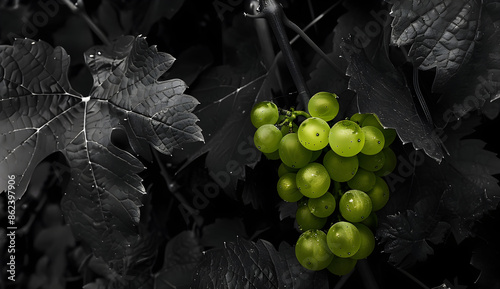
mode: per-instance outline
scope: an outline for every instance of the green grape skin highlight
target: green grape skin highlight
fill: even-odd
[[[320,118],[326,121],[330,121],[336,117],[339,111],[339,105],[336,94],[325,92],[318,92],[309,100],[308,105],[308,110],[311,116]]]
[[[256,104],[252,109],[250,113],[250,118],[252,123],[254,127],[258,128],[265,124],[274,124],[278,121],[279,117],[279,112],[277,106],[273,103],[268,101],[264,101]]]
[[[297,174],[296,182],[300,192],[305,196],[311,198],[318,198],[325,194],[328,190],[331,182],[328,172],[324,166],[318,163],[309,163],[298,171]]]
[[[277,191],[281,199],[282,199],[287,202],[296,202],[300,200],[303,196],[298,189],[296,185],[296,174],[294,173],[286,173],[285,175],[281,176],[277,183]]]
[[[349,188],[366,192],[372,189],[375,185],[376,181],[376,177],[374,173],[370,171],[368,171],[362,168],[359,168],[354,177],[348,181],[347,182],[347,186],[348,184]]]
[[[332,253],[329,249],[327,243],[327,236],[323,231],[319,230],[308,230],[300,235],[296,243],[295,248],[295,254],[297,259],[302,266],[309,270],[318,271],[326,268],[331,262],[334,257]]]
[[[367,258],[373,251],[375,247],[375,240],[373,232],[365,225],[361,223],[356,223],[354,224],[358,230],[360,234],[360,247],[359,249],[351,258],[356,260],[363,259]]]
[[[348,120],[341,120],[331,127],[329,135],[329,143],[333,151],[339,155],[345,157],[350,157],[358,154],[362,149],[364,145],[365,141],[365,136],[359,125],[352,121]]]
[[[372,211],[372,202],[369,196],[365,192],[358,190],[349,190],[343,194],[339,201],[339,210],[343,218],[350,222],[360,222],[364,220],[369,216]]]
[[[343,157],[337,154],[333,150],[329,150],[323,158],[323,165],[327,170],[331,179],[338,182],[346,182],[353,178],[357,172],[359,167],[359,163],[357,155],[350,157]]]
[[[327,270],[331,273],[338,276],[342,276],[347,274],[351,272],[355,267],[357,263],[357,259],[347,258],[341,258],[334,255],[334,256],[330,264],[328,265]]]
[[[279,145],[279,152],[280,158],[285,165],[292,168],[301,168],[308,164],[312,156],[312,152],[301,145],[298,139],[297,133],[290,133],[281,138]]]
[[[279,148],[280,142],[282,138],[282,135],[279,129],[275,126],[271,124],[264,124],[255,131],[254,138],[254,143],[258,150],[264,153],[271,153],[275,151]]]
[[[365,143],[361,151],[361,153],[365,154],[366,155],[373,155],[378,153],[384,148],[385,142],[384,134],[377,128],[373,126],[364,126],[361,128],[365,135]]]
[[[376,182],[374,186],[371,190],[367,191],[366,194],[370,197],[372,204],[372,209],[373,211],[377,211],[383,208],[387,203],[389,199],[390,195],[389,187],[388,186],[386,182],[380,177],[376,177]]]
[[[373,155],[367,155],[360,153],[358,156],[359,162],[359,166],[364,169],[370,171],[375,172],[379,170],[384,166],[385,160],[385,153],[381,151],[381,152],[377,153]]]
[[[360,234],[357,228],[351,223],[343,221],[339,221],[331,226],[327,234],[327,243],[329,248],[333,254],[339,257],[344,258],[348,258],[352,256],[359,250],[361,242],[360,238]]]
[[[334,211],[336,207],[336,202],[335,198],[331,193],[327,192],[324,195],[318,198],[310,198],[308,201],[308,207],[312,214],[316,216],[321,218],[325,218],[331,215]]]
[[[307,203],[307,201],[305,205],[299,205],[296,212],[296,220],[299,230],[304,232],[308,230],[316,229],[320,229],[323,228],[327,221],[327,218],[321,218],[316,216],[312,214],[308,207]]]
[[[309,150],[314,151],[321,150],[329,144],[329,137],[330,127],[326,121],[320,118],[312,117],[308,118],[301,123],[298,130],[298,137],[300,142],[303,146]]]

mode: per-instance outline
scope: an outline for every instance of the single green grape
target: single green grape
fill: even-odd
[[[362,153],[358,155],[359,162],[359,166],[364,169],[370,171],[374,172],[380,170],[383,166],[385,162],[385,153],[381,151],[373,155],[368,155],[362,154]]]
[[[345,157],[350,157],[355,155],[359,153],[362,149],[364,145],[365,141],[365,136],[359,125],[352,121],[348,120],[342,120],[338,122],[331,128],[329,136],[329,143],[333,151],[339,155]]]
[[[334,211],[336,206],[336,202],[335,198],[331,193],[327,192],[324,195],[318,198],[310,198],[308,201],[308,207],[312,214],[316,216],[321,218],[325,218],[331,215]]]
[[[282,138],[282,135],[279,129],[275,126],[271,124],[264,124],[257,129],[254,135],[254,143],[258,150],[264,153],[271,153],[275,151],[279,148],[280,142]]]
[[[350,120],[355,122],[359,125],[361,126],[361,125],[366,117],[367,115],[368,114],[364,114],[357,113],[353,114],[350,118]]]
[[[347,274],[351,272],[355,267],[357,263],[357,259],[347,258],[336,257],[335,254],[331,262],[327,267],[328,271],[335,275],[340,276],[346,275]]]
[[[337,116],[339,109],[339,105],[336,94],[325,92],[318,92],[309,100],[308,105],[308,110],[311,116],[320,118],[326,121],[329,121],[333,119]]]
[[[371,229],[374,230],[376,230],[378,226],[378,218],[376,214],[373,210],[373,208],[372,207],[372,211],[368,217],[364,220],[361,223],[365,225]]]
[[[306,148],[312,151],[316,151],[321,150],[329,144],[329,137],[330,127],[326,121],[320,118],[312,117],[308,118],[301,123],[298,130],[298,137],[301,144]]]
[[[384,147],[388,147],[395,139],[397,135],[396,130],[395,130],[391,128],[384,128],[381,123],[378,117],[374,114],[367,114],[366,118],[364,119],[362,125],[360,126],[373,126],[377,128],[383,133],[385,141]]]
[[[390,195],[390,193],[389,188],[386,182],[380,177],[376,177],[376,182],[374,186],[371,190],[366,192],[369,197],[370,197],[372,204],[372,209],[373,211],[377,211],[383,208],[387,203],[389,199]]]
[[[360,234],[357,228],[351,223],[343,221],[339,221],[332,225],[328,231],[327,236],[327,243],[329,248],[333,254],[339,257],[344,258],[348,258],[352,256],[359,250],[361,241],[360,238]]]
[[[325,167],[318,163],[309,163],[298,171],[296,181],[300,192],[305,196],[311,198],[316,198],[320,197],[326,193],[330,185],[331,181],[330,177]]]
[[[295,254],[297,259],[301,265],[307,269],[315,271],[321,270],[326,268],[331,262],[333,258],[333,254],[329,249],[327,243],[327,236],[323,231],[319,230],[308,230],[300,235],[296,243],[295,248]]]
[[[372,211],[372,202],[369,196],[365,192],[358,190],[349,190],[342,195],[339,202],[339,210],[343,218],[351,222],[361,222],[369,216]]]
[[[297,133],[290,133],[281,138],[279,145],[279,154],[281,159],[284,164],[292,168],[301,168],[308,164],[312,156],[312,152],[301,145],[298,139]]]
[[[284,201],[289,202],[296,202],[300,200],[303,196],[298,189],[296,183],[296,174],[294,173],[286,173],[286,174],[279,178],[279,179],[277,183],[277,191],[279,195]]]
[[[327,220],[327,218],[321,218],[316,216],[312,214],[307,205],[299,205],[296,212],[296,218],[297,224],[299,228],[301,231],[305,231],[313,229],[321,229],[326,224]]]
[[[277,149],[276,151],[269,153],[263,153],[266,157],[267,159],[272,160],[276,160],[280,159],[279,155],[279,151]]]
[[[378,153],[384,148],[385,142],[384,134],[377,128],[373,126],[364,126],[363,125],[362,130],[365,134],[365,143],[361,152],[362,153],[366,155],[373,155]]]
[[[258,128],[265,124],[274,124],[278,121],[279,117],[279,112],[277,106],[273,103],[268,101],[264,101],[256,104],[252,109],[250,113],[250,118],[253,125]]]
[[[347,183],[348,187],[352,189],[360,190],[364,192],[366,192],[370,190],[374,187],[376,181],[376,177],[374,173],[370,171],[368,171],[360,167],[354,176],[354,177],[350,179]]]
[[[282,177],[284,174],[289,173],[295,173],[299,170],[297,169],[286,166],[284,163],[281,163],[278,168],[278,177]]]
[[[396,167],[397,163],[397,157],[393,150],[391,148],[387,147],[382,150],[383,154],[384,152],[385,159],[384,163],[381,169],[377,170],[375,173],[376,176],[386,176],[393,172]]]
[[[356,223],[354,224],[358,230],[360,234],[360,246],[359,250],[350,258],[357,260],[367,258],[373,251],[375,247],[375,240],[373,232],[365,225],[361,223]]]
[[[327,170],[332,180],[339,182],[346,182],[353,178],[358,170],[359,166],[359,163],[357,155],[350,157],[343,157],[337,154],[333,150],[329,150],[325,155],[323,159],[323,164]]]

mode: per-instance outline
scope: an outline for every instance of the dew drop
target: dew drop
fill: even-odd
[[[92,54],[89,55],[90,58],[94,58],[94,55]]]
[[[97,53],[97,55],[101,55],[102,54],[99,50]]]

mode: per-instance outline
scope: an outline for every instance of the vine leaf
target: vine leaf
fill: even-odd
[[[198,266],[192,288],[285,288],[298,289],[315,288],[324,289],[328,288],[328,279],[324,270],[316,272],[305,269],[298,262],[295,256],[294,249],[286,243],[282,243],[278,251],[274,248],[272,244],[264,240],[259,240],[256,243],[239,238],[233,243],[226,243],[224,248],[216,249],[212,249],[206,252]]]
[[[187,287],[191,282],[197,265],[202,256],[202,246],[198,237],[194,233],[193,231],[183,231],[170,240],[167,244],[165,250],[163,267],[155,276],[155,289],[161,289],[180,288]]]
[[[441,120],[447,122],[464,116],[471,111],[477,109],[482,108],[493,110],[493,114],[498,114],[499,108],[489,103],[500,98],[500,47],[499,43],[500,35],[500,25],[497,24],[500,19],[500,7],[496,1],[485,1],[481,21],[481,38],[476,42],[474,51],[470,61],[461,68],[459,72],[452,77],[446,84],[436,91],[441,93],[435,115],[434,119]]]
[[[413,265],[417,262],[426,260],[426,258],[434,253],[433,248],[428,243],[438,244],[442,242],[450,227],[449,223],[438,221],[433,210],[434,205],[430,199],[424,199],[415,205],[415,209],[410,209],[405,212],[387,216],[377,233],[381,238],[381,242],[385,242],[384,252],[389,253],[389,261],[397,264],[402,267],[408,267]]]
[[[350,76],[349,85],[349,89],[357,93],[357,105],[359,113],[375,113],[379,118],[384,127],[394,128],[403,143],[413,143],[414,149],[423,149],[427,155],[440,162],[443,156],[441,142],[432,131],[432,127],[424,120],[422,120],[413,101],[411,92],[408,87],[398,76],[399,74],[392,65],[385,65],[384,70],[380,70],[371,64],[362,51],[357,51],[348,39],[343,45],[343,51],[344,55],[349,62],[346,74]]]
[[[158,82],[158,78],[169,69],[175,59],[170,54],[158,52],[154,46],[149,47],[144,37],[125,36],[116,40],[111,47],[94,47],[85,52],[85,59],[94,79],[94,86],[89,96],[83,97],[72,89],[67,77],[70,58],[62,47],[53,48],[45,42],[26,39],[17,39],[12,46],[0,46],[0,190],[7,190],[7,175],[16,176],[16,197],[20,198],[26,189],[34,169],[39,162],[49,155],[59,151],[66,157],[70,167],[71,179],[62,202],[62,210],[76,237],[91,247],[95,255],[105,260],[111,268],[121,275],[136,264],[130,262],[141,241],[139,229],[141,198],[145,191],[138,173],[144,169],[144,165],[132,154],[114,145],[110,140],[113,129],[123,129],[127,134],[133,148],[146,141],[162,153],[169,154],[184,143],[203,140],[200,128],[195,124],[198,120],[192,111],[198,103],[196,99],[183,93],[186,87],[182,80],[175,79]]]
[[[411,177],[394,191],[386,207],[380,211],[380,229],[377,233],[385,244],[385,251],[391,253],[390,260],[395,263],[403,265],[410,265],[418,260],[422,260],[433,251],[429,243],[436,244],[441,244],[448,232],[452,233],[457,243],[474,234],[473,229],[475,224],[491,211],[498,207],[500,200],[500,187],[495,176],[500,173],[500,160],[496,154],[485,149],[486,142],[476,139],[465,138],[481,122],[477,116],[461,123],[459,131],[455,126],[445,131],[446,145],[450,153],[440,164],[422,156],[408,156],[409,161],[403,156],[399,156],[400,164],[396,173],[389,175],[386,179],[388,184],[393,187],[404,176],[408,176],[411,172]]]
[[[479,29],[482,10],[482,1],[474,0],[414,0],[410,1],[390,0],[386,2],[393,4],[391,14],[394,18],[391,39],[392,43],[399,46],[412,44],[409,53],[412,62],[422,70],[437,69],[433,87],[437,88],[441,87],[470,59],[475,46],[475,42],[479,35]]]

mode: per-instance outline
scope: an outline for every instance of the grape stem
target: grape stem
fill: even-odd
[[[83,18],[83,19],[87,24],[90,28],[106,46],[110,46],[111,44],[107,37],[106,36],[102,31],[91,19],[85,11],[83,5],[84,5],[83,1],[79,0],[78,0],[76,4],[69,0],[63,0],[62,2],[74,13],[78,15]]]
[[[286,33],[284,24],[286,17],[281,5],[274,0],[259,0],[259,9],[258,14],[254,15],[244,14],[248,17],[255,18],[265,18],[272,29],[281,51],[286,61],[289,71],[297,89],[299,102],[303,104],[305,108],[310,96],[310,94],[308,90],[303,76],[290,44],[288,37]]]

